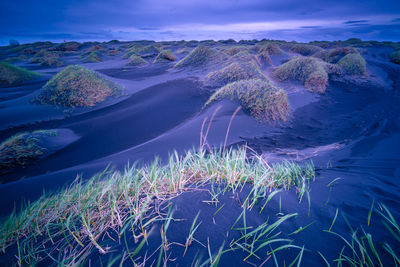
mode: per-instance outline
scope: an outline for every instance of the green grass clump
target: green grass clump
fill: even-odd
[[[345,73],[351,75],[365,75],[366,73],[366,62],[362,56],[358,53],[350,53],[352,54],[348,54],[338,61],[337,65],[341,66]]]
[[[270,43],[263,45],[258,51],[259,54],[266,52],[270,55],[272,55],[283,54],[284,52],[279,46],[278,44],[274,43]]]
[[[390,61],[396,64],[400,64],[400,50],[398,51],[396,51],[394,52],[389,55]]]
[[[25,82],[34,79],[39,76],[38,75],[38,74],[23,68],[18,67],[7,63],[5,62],[0,62],[0,84],[17,84]]]
[[[140,55],[139,55],[134,54],[130,56],[128,65],[135,66],[137,66],[147,64],[147,61],[143,59]]]
[[[167,50],[162,50],[157,56],[154,61],[154,63],[160,63],[165,62],[176,61],[176,56],[171,52],[173,51]]]
[[[238,45],[234,46],[227,48],[223,50],[227,55],[232,56],[233,56],[239,53],[244,51],[248,51],[249,49],[249,47],[245,46],[241,46]]]
[[[313,57],[316,57],[321,59],[329,63],[335,64],[342,58],[348,54],[354,53],[358,53],[358,52],[355,48],[349,47],[337,47],[339,48],[335,48],[327,50],[323,50],[314,54],[313,53]]]
[[[97,63],[102,61],[100,56],[98,52],[93,51],[91,52],[84,58],[84,62],[91,63]]]
[[[208,183],[219,183],[226,186],[226,189],[234,192],[247,183],[255,186],[247,198],[247,203],[254,203],[261,198],[265,198],[265,193],[274,188],[287,189],[296,188],[300,196],[309,183],[316,176],[312,164],[301,166],[291,162],[268,165],[261,156],[254,155],[252,159],[248,158],[246,148],[206,151],[189,151],[183,156],[172,154],[165,165],[156,160],[152,164],[141,167],[127,166],[124,171],[106,171],[93,177],[85,183],[79,180],[58,192],[51,195],[44,194],[40,199],[29,204],[18,213],[13,213],[0,223],[0,250],[7,252],[16,246],[18,256],[10,259],[24,266],[31,266],[54,260],[59,266],[82,266],[89,255],[96,251],[102,254],[112,251],[114,245],[119,245],[121,240],[107,238],[115,234],[120,238],[131,230],[135,236],[143,233],[145,241],[155,222],[161,220],[155,218],[154,201],[168,200],[187,190],[190,185],[191,191]],[[110,240],[106,245],[101,244],[104,239]],[[248,240],[243,238],[240,242]]]
[[[41,142],[41,138],[48,136],[54,136],[57,132],[53,130],[40,130],[29,133],[28,132],[17,134],[9,138],[0,144],[0,171],[3,172],[15,167],[28,165],[37,159],[44,155],[46,149],[42,146]]]
[[[290,49],[290,51],[296,53],[300,54],[304,56],[308,56],[316,53],[323,50],[323,49],[317,46],[306,44],[294,44]]]
[[[311,91],[321,93],[325,92],[326,88],[328,84],[328,75],[324,67],[323,62],[317,59],[309,57],[296,56],[292,58],[287,62],[278,67],[274,72],[274,76],[278,78],[281,82],[288,79],[297,80],[303,82],[306,88]]]
[[[222,61],[221,60],[222,58],[220,53],[214,49],[209,47],[199,45],[194,49],[185,57],[175,64],[176,69],[177,68],[188,67],[198,67],[209,63]]]
[[[219,70],[207,74],[203,81],[206,86],[213,87],[220,87],[232,82],[241,80],[256,79],[266,79],[266,78],[257,65],[251,62],[245,63],[241,63],[235,62]]]
[[[41,92],[36,99],[43,104],[53,104],[70,107],[83,106],[94,106],[96,103],[101,102],[111,95],[119,95],[123,89],[116,84],[104,78],[97,73],[79,65],[70,65],[58,73],[42,87]]]
[[[143,57],[151,57],[157,55],[160,51],[155,46],[151,45],[145,46],[139,44],[135,44],[126,50],[124,57],[122,58],[126,59],[133,55],[139,55]]]
[[[277,121],[279,120],[286,121],[289,114],[289,105],[285,91],[275,86],[267,80],[255,79],[243,80],[227,84],[227,85],[221,88],[212,95],[206,104],[206,105],[223,98],[234,100],[238,100],[243,108],[250,113],[250,115],[259,120],[264,122]]]

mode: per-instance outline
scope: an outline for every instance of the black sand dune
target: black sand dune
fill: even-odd
[[[371,203],[383,203],[392,213],[393,217],[399,221],[400,138],[400,66],[388,61],[392,48],[382,46],[359,48],[367,63],[367,69],[380,83],[354,83],[349,80],[331,80],[324,94],[311,93],[299,82],[288,81],[278,84],[287,92],[291,110],[289,118],[286,122],[262,123],[253,118],[242,108],[230,124],[231,117],[240,103],[225,99],[204,108],[204,105],[213,91],[204,87],[201,81],[208,72],[173,69],[174,63],[156,64],[139,67],[127,67],[122,52],[114,56],[103,56],[103,62],[84,65],[127,87],[127,94],[92,108],[80,108],[73,110],[38,105],[29,101],[58,69],[39,67],[25,62],[20,65],[46,74],[41,80],[16,86],[0,86],[0,138],[5,139],[19,132],[43,129],[67,129],[75,138],[68,139],[50,154],[34,164],[15,169],[0,177],[0,214],[6,216],[23,202],[36,200],[44,191],[51,192],[69,184],[81,173],[84,180],[106,168],[122,170],[128,162],[143,165],[150,162],[157,156],[164,162],[174,150],[182,155],[192,148],[198,149],[202,124],[216,112],[207,139],[209,147],[218,148],[223,146],[228,128],[227,147],[237,147],[245,144],[270,163],[291,160],[302,163],[312,160],[316,170],[316,180],[310,183],[310,195],[299,203],[295,189],[281,192],[272,198],[267,209],[260,213],[262,202],[247,214],[246,224],[254,229],[268,219],[273,222],[286,214],[299,213],[279,226],[280,237],[293,239],[293,245],[305,248],[301,266],[323,266],[324,262],[318,251],[331,263],[337,258],[343,246],[343,239],[323,231],[332,228],[332,221],[338,211],[333,230],[349,238],[349,225],[362,228],[371,233],[376,243],[389,242],[395,251],[400,251],[400,247],[387,232],[376,212],[372,213],[370,226],[368,220]],[[244,185],[242,191],[221,193],[217,207],[209,202],[214,185],[206,184],[201,189],[185,192],[169,202],[162,203],[160,210],[166,214],[170,203],[174,220],[168,228],[167,237],[173,243],[167,252],[169,259],[168,266],[187,266],[207,260],[210,252],[215,255],[222,246],[227,250],[233,239],[238,239],[242,231],[230,228],[243,210],[241,205],[251,191],[251,186]],[[274,266],[274,259],[265,247],[261,258],[251,257],[243,261],[249,254],[238,248],[221,255],[220,266]],[[146,244],[136,257],[148,258],[146,265],[156,265],[161,241],[160,231],[165,221],[154,223]],[[112,251],[104,256],[96,250],[88,257],[93,265],[99,265],[127,250],[123,240],[118,244],[112,243]],[[272,69],[288,60],[295,53],[284,47],[285,55],[271,55],[272,64],[261,65],[262,72],[273,80]],[[198,212],[200,225],[194,236],[198,239],[185,251],[184,243],[192,223]],[[292,248],[277,253],[277,261],[288,266],[298,255],[299,249]],[[75,64],[82,60],[78,55],[62,57],[68,64]],[[382,266],[393,266],[392,257],[382,257]],[[131,251],[138,247],[130,235],[128,241]],[[11,253],[0,256],[2,264],[13,257]],[[174,53],[183,47],[171,45]],[[123,266],[132,266],[132,261],[126,260]],[[236,228],[245,227],[241,219]],[[382,256],[386,252],[380,247],[378,251]],[[289,235],[305,226],[305,230]],[[42,265],[54,263],[47,259]],[[1,57],[8,56],[2,51]],[[79,51],[87,51],[85,46]],[[102,244],[110,244],[105,239]]]

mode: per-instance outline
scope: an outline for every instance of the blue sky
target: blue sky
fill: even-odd
[[[16,39],[22,42],[45,40],[55,41],[72,40],[97,40],[101,41],[114,39],[127,40],[149,39],[160,40],[169,40],[237,39],[278,39],[302,41],[323,40],[336,40],[356,37],[366,40],[385,40],[400,41],[400,1],[386,0],[375,1],[367,0],[321,0],[317,1],[281,0],[277,1],[263,0],[179,0],[172,1],[162,0],[119,0],[115,1],[73,0],[1,0],[0,5],[0,44],[7,44],[10,39]]]

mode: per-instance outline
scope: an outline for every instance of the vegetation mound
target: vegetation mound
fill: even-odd
[[[83,106],[94,106],[95,104],[104,100],[109,96],[114,95],[119,95],[123,89],[116,84],[103,78],[97,73],[81,66],[77,65],[70,65],[58,73],[42,87],[41,93],[38,95],[37,100],[43,104],[53,104],[70,107]]]
[[[9,138],[0,144],[0,171],[5,172],[9,169],[30,164],[37,159],[43,156],[46,150],[41,143],[41,139],[47,136],[53,136],[57,134],[57,132],[53,130],[41,130],[28,133],[20,133]]]
[[[348,54],[354,53],[358,53],[359,52],[355,49],[351,47],[338,47],[340,48],[336,48],[327,50],[323,50],[314,54],[313,57],[316,57],[321,59],[329,63],[335,64],[342,58]]]
[[[270,43],[263,45],[258,51],[259,54],[266,52],[270,55],[272,55],[283,54],[284,52],[279,46],[278,44],[274,43]]]
[[[176,69],[177,68],[188,67],[197,67],[214,62],[222,61],[222,57],[220,53],[214,49],[209,47],[199,45],[194,49],[185,57],[175,64]]]
[[[250,113],[250,115],[259,120],[264,122],[277,121],[279,120],[286,121],[289,114],[289,105],[285,91],[277,87],[276,87],[267,80],[255,79],[243,80],[227,84],[227,85],[221,88],[212,95],[206,104],[207,105],[222,98],[226,98],[232,100],[238,100],[243,108]]]
[[[389,55],[390,61],[396,64],[400,64],[400,50],[398,51],[396,51],[394,52]]]
[[[266,79],[266,78],[257,65],[251,62],[239,64],[238,62],[234,62],[220,70],[214,71],[210,73],[205,77],[203,82],[206,86],[213,87],[220,87],[232,82],[241,80],[256,79]]]
[[[0,62],[0,84],[17,84],[25,82],[33,79],[37,77],[39,75],[35,73],[25,69],[12,65],[5,62]]]
[[[225,53],[230,56],[233,56],[241,52],[247,51],[250,49],[246,46],[240,46],[237,45],[230,47],[223,50],[224,52]]]
[[[156,63],[168,62],[172,61],[176,61],[176,56],[169,50],[162,50],[157,56],[154,61]]]
[[[97,63],[102,61],[100,55],[99,56],[98,52],[93,51],[91,52],[84,58],[84,62],[91,63]]]
[[[338,65],[341,66],[345,73],[351,75],[365,75],[366,73],[366,62],[362,56],[358,53],[350,53],[352,54],[348,54],[339,60]]]
[[[281,82],[282,81],[289,79],[297,80],[303,82],[306,88],[311,91],[321,93],[325,92],[326,88],[328,84],[328,75],[321,61],[317,59],[308,57],[297,56],[292,58],[287,62],[278,67],[274,72],[274,76],[278,78]]]
[[[133,66],[137,66],[145,64],[147,64],[147,61],[143,59],[140,55],[138,55],[134,54],[130,56],[128,65]]]
[[[317,46],[312,45],[308,44],[294,44],[290,49],[291,52],[297,53],[304,56],[308,56],[314,54],[323,50],[323,49]]]
[[[159,49],[152,45],[144,46],[139,44],[135,44],[129,48],[128,49],[123,57],[125,59],[126,59],[133,55],[139,55],[143,57],[151,57],[155,56],[159,54]]]

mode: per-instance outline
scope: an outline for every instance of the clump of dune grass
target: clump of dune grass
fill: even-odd
[[[122,88],[118,85],[104,78],[97,73],[79,65],[70,65],[58,73],[49,81],[43,86],[40,93],[37,97],[38,101],[43,104],[53,104],[70,107],[83,106],[94,106],[96,103],[104,101],[109,96],[114,95],[114,96],[118,95],[122,92]]]
[[[108,50],[108,55],[113,56],[114,56],[120,53],[120,51],[116,49],[112,49]]]
[[[219,62],[223,59],[222,58],[221,54],[216,50],[212,48],[204,46],[199,45],[194,49],[185,57],[175,64],[175,67],[178,68],[189,67],[193,68],[195,67],[199,67],[206,64]]]
[[[287,62],[278,67],[274,72],[274,76],[278,78],[281,82],[282,81],[289,79],[297,80],[303,82],[306,88],[311,91],[321,93],[325,92],[326,88],[328,84],[328,75],[324,67],[323,63],[319,60],[314,58],[308,57],[297,56],[292,58]]]
[[[245,63],[241,63],[235,62],[219,70],[210,73],[206,75],[203,81],[204,85],[211,87],[220,87],[232,82],[241,80],[256,79],[266,79],[266,78],[257,65],[251,62]]]
[[[396,51],[394,52],[389,55],[390,61],[396,64],[400,64],[400,50],[398,51]]]
[[[353,75],[365,75],[366,73],[366,62],[362,56],[358,53],[350,53],[352,54],[348,54],[339,60],[337,64],[342,67],[342,68],[346,74]]]
[[[41,138],[48,136],[52,136],[56,135],[56,131],[52,130],[39,130],[37,131],[20,133],[13,136],[7,139],[0,144],[0,169],[2,173],[12,168],[28,165],[42,156],[43,156],[46,150],[42,145]]]
[[[248,51],[249,49],[249,47],[245,46],[241,46],[238,45],[234,46],[226,48],[223,50],[227,55],[232,56],[233,56],[239,53],[244,51]]]
[[[34,265],[44,262],[53,261],[60,265],[81,265],[94,249],[103,254],[111,252],[110,243],[103,245],[102,240],[116,233],[118,237],[122,237],[126,231],[131,230],[136,239],[142,237],[140,248],[145,244],[150,229],[157,218],[151,211],[154,201],[166,201],[187,190],[193,190],[211,182],[225,184],[228,190],[236,191],[245,183],[253,184],[254,188],[246,201],[251,203],[265,197],[265,192],[269,192],[272,188],[288,189],[295,188],[301,194],[315,175],[312,163],[301,166],[291,162],[269,165],[260,156],[254,155],[251,159],[246,156],[247,152],[246,147],[236,149],[188,151],[183,157],[172,153],[164,166],[156,159],[152,164],[141,167],[127,166],[124,171],[105,171],[84,182],[79,179],[69,186],[51,195],[44,195],[38,200],[29,204],[19,212],[12,214],[0,224],[0,247],[3,253],[15,247],[16,251],[15,263],[22,265]],[[169,212],[162,232],[163,248],[168,249],[166,233],[172,217]],[[111,238],[115,245],[120,241]],[[244,238],[240,242],[248,240]]]
[[[38,74],[29,70],[12,65],[5,62],[0,62],[0,84],[17,84],[25,82],[34,79],[38,77]]]
[[[286,121],[289,114],[289,105],[285,91],[275,86],[269,81],[265,79],[264,80],[258,79],[252,79],[248,80],[243,80],[227,84],[227,85],[221,88],[213,94],[207,102],[206,105],[218,100],[225,98],[232,100],[236,100],[240,102],[241,106],[255,118],[263,122],[282,121]]]
[[[259,60],[256,55],[252,54],[247,50],[246,51],[242,51],[230,57],[227,61],[229,63],[236,62],[243,63],[247,63],[251,62],[256,64],[256,65],[260,66],[261,64]]]
[[[295,44],[291,46],[290,51],[296,53],[297,53],[303,56],[309,56],[323,50],[323,49],[317,46],[312,45],[308,44]]]
[[[139,55],[134,54],[130,56],[129,59],[128,65],[134,66],[138,66],[142,65],[147,64],[147,61],[143,59],[140,55]]]
[[[176,61],[176,56],[171,52],[173,51],[167,50],[162,50],[157,56],[154,61],[154,63],[158,63],[167,62]]]
[[[100,56],[98,52],[93,51],[91,52],[84,58],[84,62],[91,63],[97,63],[102,61]]]
[[[274,43],[268,43],[264,45],[258,50],[259,55],[260,53],[266,52],[270,55],[272,55],[283,54],[284,52],[280,47],[278,44]]]
[[[57,51],[77,51],[81,46],[81,44],[77,42],[73,41],[69,42],[67,42],[61,43],[55,46],[53,49]]]
[[[45,58],[44,57],[40,64],[42,66],[56,67],[60,67],[65,65],[65,63],[57,58],[49,57]]]
[[[10,63],[20,62],[28,59],[29,58],[25,55],[22,55],[14,57],[9,57],[4,60],[5,62]]]
[[[340,47],[331,49],[325,50],[323,50],[314,54],[313,53],[313,57],[316,57],[321,59],[329,63],[336,64],[340,59],[349,54],[355,53],[359,53],[358,52],[355,48],[349,47]]]
[[[155,46],[151,45],[146,46],[138,44],[135,44],[126,50],[124,57],[122,58],[126,59],[133,55],[139,55],[143,57],[150,57],[158,55],[159,51]]]

